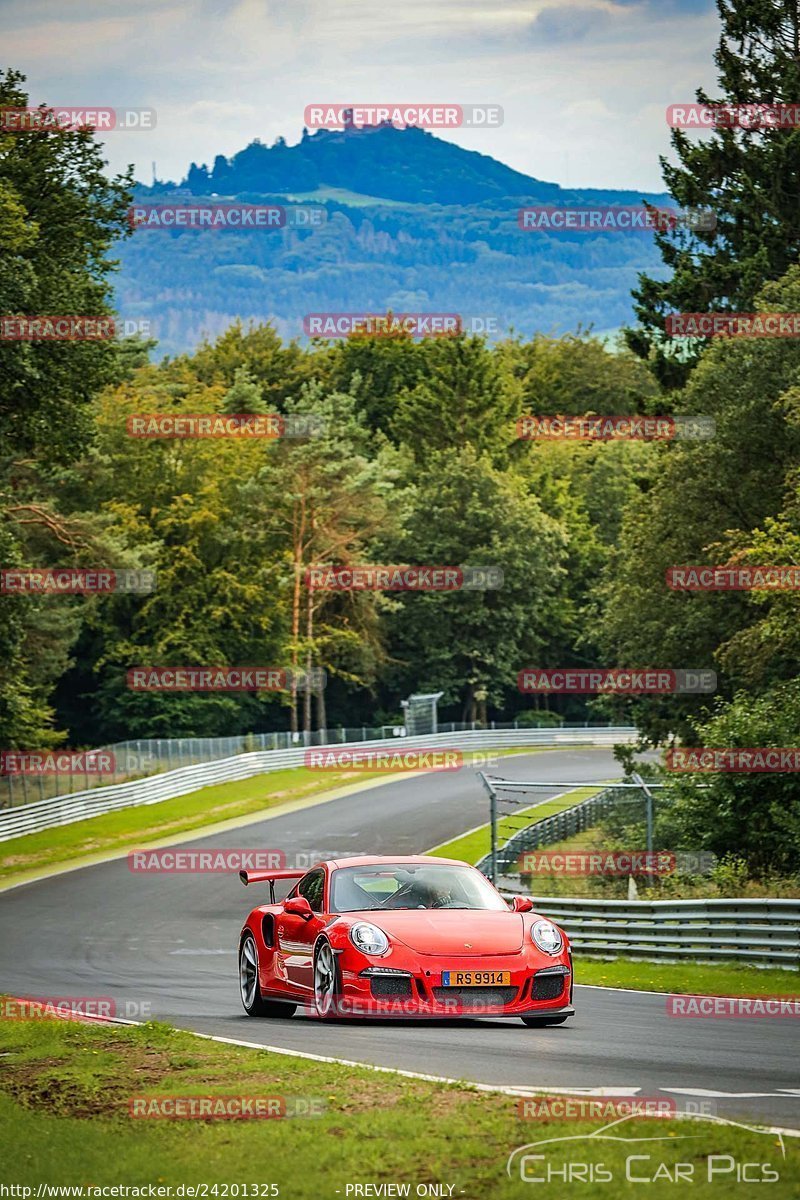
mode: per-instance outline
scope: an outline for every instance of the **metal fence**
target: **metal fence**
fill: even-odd
[[[648,901],[602,900],[536,896],[535,908],[564,928],[576,952],[584,956],[611,958],[619,956],[642,960],[738,961],[800,969],[800,899],[707,899]]]
[[[564,928],[575,951],[586,957],[614,958],[620,956],[638,960],[688,960],[699,962],[738,961],[800,969],[800,899],[768,899],[610,900],[535,896],[535,908]],[[601,822],[615,807],[631,798],[629,790],[620,786],[611,786],[582,802],[517,831],[495,854],[496,869],[505,875],[500,888],[509,896],[527,891],[519,875],[508,871],[525,851],[560,842]],[[491,874],[492,854],[488,854],[477,865],[484,873]]]
[[[210,785],[236,781],[259,774],[304,765],[307,748],[301,745],[290,749],[254,751],[215,761],[181,768],[146,778],[33,802],[0,811],[0,842],[59,825],[68,824],[118,809],[155,803],[184,795]],[[468,730],[457,733],[445,733],[404,740],[405,747],[431,748],[435,747],[477,751],[519,746],[560,747],[583,745],[606,746],[637,740],[635,727],[582,727],[543,729]],[[383,738],[362,742],[363,749],[398,749],[397,738]]]
[[[222,737],[153,738],[128,740],[97,748],[96,753],[110,755],[112,769],[100,775],[80,772],[72,774],[0,775],[0,809],[84,791],[96,787],[104,787],[189,766],[216,761],[251,752],[290,749],[296,746],[318,745],[323,735],[317,732],[293,734],[287,731]],[[374,728],[362,726],[328,731],[324,738],[334,743],[363,741],[392,735],[393,726]]]
[[[515,833],[502,845],[482,858],[477,865],[485,873],[495,879],[497,874],[508,874],[518,861],[521,854],[546,845],[557,843],[600,823],[617,805],[630,799],[629,787],[612,786],[603,789],[590,798],[543,819],[530,823]],[[552,788],[555,784],[543,784],[513,785],[517,791],[524,787],[545,786]],[[592,785],[573,785],[576,789]]]
[[[71,774],[0,774],[0,810],[51,798],[82,792],[97,787],[104,787],[181,768],[258,751],[286,750],[301,747],[364,742],[406,735],[403,725],[362,726],[338,727],[330,730],[293,733],[284,731],[223,737],[204,737],[134,739],[95,748],[95,752],[110,756],[112,769],[101,775],[79,772]],[[438,723],[438,733],[478,731],[477,723]],[[524,733],[532,728],[514,723],[493,723],[489,731],[518,730]],[[546,730],[603,727],[586,724],[582,726],[547,726]]]

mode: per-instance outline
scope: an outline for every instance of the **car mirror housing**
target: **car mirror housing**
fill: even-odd
[[[516,912],[528,912],[533,910],[533,901],[531,897],[518,895],[513,898],[512,909]]]
[[[306,920],[311,919],[314,914],[309,902],[305,897],[300,896],[286,898],[283,903],[283,907],[285,912],[299,916]]]

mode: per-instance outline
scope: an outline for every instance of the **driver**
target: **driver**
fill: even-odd
[[[422,877],[416,876],[402,890],[403,906],[411,908],[435,908],[447,903],[450,898],[448,893],[442,891],[437,885]]]

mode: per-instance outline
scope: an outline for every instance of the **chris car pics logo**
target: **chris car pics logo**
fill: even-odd
[[[679,1132],[674,1128],[662,1135],[646,1132],[640,1133],[628,1123],[640,1119],[636,1113],[621,1117],[589,1133],[546,1138],[520,1146],[511,1153],[506,1164],[506,1175],[525,1184],[554,1185],[553,1195],[561,1195],[565,1184],[610,1184],[609,1195],[615,1195],[613,1184],[624,1184],[627,1195],[631,1185],[713,1183],[750,1184],[773,1183],[781,1179],[780,1169],[786,1156],[782,1132],[747,1125],[718,1116],[696,1113],[682,1127],[688,1132]],[[729,1152],[708,1152],[709,1130],[701,1125],[708,1121],[719,1129],[730,1128],[769,1137],[760,1155],[745,1158]],[[621,1161],[619,1155],[622,1143],[629,1147]]]

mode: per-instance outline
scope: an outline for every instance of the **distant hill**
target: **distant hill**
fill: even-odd
[[[184,180],[137,188],[139,201],[161,204],[213,198],[217,202],[314,202],[325,206],[328,221],[319,229],[267,231],[138,231],[119,247],[122,270],[117,293],[122,316],[151,318],[162,351],[173,353],[193,347],[203,334],[215,336],[235,319],[272,320],[284,337],[300,336],[305,313],[325,311],[441,311],[488,317],[495,332],[563,332],[588,323],[605,330],[625,324],[631,314],[629,292],[639,270],[657,273],[661,261],[649,234],[609,233],[535,233],[518,229],[517,210],[522,205],[669,203],[667,195],[608,189],[568,189],[520,173],[484,154],[466,150],[419,129],[382,126],[361,130],[305,132],[295,147],[279,139],[271,148],[256,140],[229,160],[218,154],[212,166],[192,164]]]

